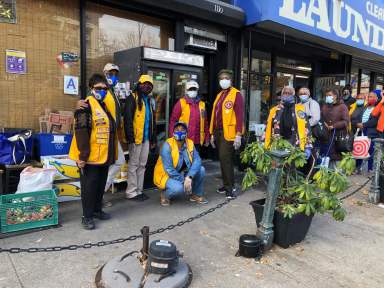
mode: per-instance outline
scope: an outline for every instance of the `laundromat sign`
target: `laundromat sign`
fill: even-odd
[[[308,33],[375,53],[384,56],[384,0],[277,0],[273,1],[265,0],[235,0],[235,5],[240,6],[246,12],[247,24],[252,24],[265,21],[272,21]]]

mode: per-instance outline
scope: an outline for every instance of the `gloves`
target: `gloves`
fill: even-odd
[[[305,148],[304,153],[307,160],[310,158],[312,150],[311,148]]]
[[[233,145],[235,150],[238,150],[240,148],[241,144],[241,137],[242,136],[238,135],[236,137]]]
[[[204,144],[205,147],[208,147],[210,143],[210,141],[206,141]]]
[[[210,139],[210,143],[212,147],[212,148],[216,148],[215,141],[215,139],[213,135],[212,135]]]
[[[191,194],[192,192],[192,178],[188,176],[184,178],[184,190],[187,195]]]

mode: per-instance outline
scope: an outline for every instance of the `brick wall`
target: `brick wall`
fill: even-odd
[[[17,24],[8,24],[0,23],[0,127],[25,127],[38,129],[39,125],[38,119],[46,107],[57,110],[73,110],[78,96],[65,95],[63,91],[64,75],[80,76],[80,61],[69,68],[63,68],[57,62],[56,57],[62,52],[73,52],[80,55],[79,0],[16,0]],[[9,74],[5,72],[5,49],[25,50],[27,58],[27,74],[23,75]]]

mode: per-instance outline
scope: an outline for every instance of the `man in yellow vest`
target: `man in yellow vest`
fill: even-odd
[[[182,122],[175,122],[173,129],[172,137],[166,140],[162,147],[161,152],[156,164],[154,171],[154,184],[161,190],[160,203],[163,206],[169,206],[171,199],[179,195],[184,194],[189,195],[189,201],[201,204],[205,204],[209,202],[203,197],[203,182],[205,174],[205,170],[203,166],[198,152],[194,146],[193,141],[187,138],[187,125]]]
[[[310,139],[310,129],[308,119],[305,110],[305,106],[302,104],[295,104],[295,89],[287,86],[283,88],[281,95],[281,103],[271,108],[267,122],[265,138],[265,144],[266,148],[270,147],[273,138],[280,137],[290,142],[294,146],[298,146],[305,153],[307,160],[311,156],[312,146]]]
[[[208,121],[206,113],[205,103],[198,96],[198,92],[199,86],[197,82],[193,80],[187,82],[185,87],[186,91],[186,95],[177,102],[174,107],[170,118],[169,129],[169,135],[173,135],[173,128],[175,123],[179,121],[186,123],[188,127],[188,138],[192,140],[197,150],[201,151],[200,149],[202,145],[209,146],[209,132]]]
[[[88,108],[77,109],[75,113],[75,130],[69,153],[69,157],[76,162],[81,171],[80,179],[81,185],[81,196],[83,211],[82,224],[85,229],[90,230],[95,228],[93,217],[103,220],[109,219],[110,215],[102,211],[102,200],[107,179],[109,166],[114,164],[117,158],[117,142],[115,101],[108,92],[108,85],[104,76],[95,73],[89,80],[89,88],[92,94],[86,98]]]
[[[136,89],[127,99],[124,114],[124,128],[127,142],[129,146],[128,177],[128,184],[126,192],[126,198],[130,200],[143,201],[147,200],[149,197],[143,193],[144,176],[150,147],[153,148],[156,146],[156,142],[155,127],[156,129],[154,103],[150,95],[153,89],[153,79],[148,75],[141,75],[137,84]]]
[[[217,96],[213,105],[210,125],[211,143],[212,147],[215,148],[217,143],[223,181],[223,187],[217,189],[217,193],[221,194],[225,194],[228,199],[236,198],[236,190],[234,186],[234,150],[238,150],[241,145],[241,140],[244,130],[244,101],[240,91],[232,86],[233,74],[232,70],[223,69],[218,73],[219,83],[222,89]]]

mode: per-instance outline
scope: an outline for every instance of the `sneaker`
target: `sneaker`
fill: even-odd
[[[161,206],[169,206],[170,204],[170,200],[165,197],[165,195],[164,191],[161,191],[160,194],[160,202]]]
[[[103,211],[99,212],[95,212],[93,215],[95,219],[96,218],[100,220],[109,220],[111,218],[110,214],[107,213]]]
[[[189,199],[191,203],[192,202],[195,202],[199,204],[208,204],[208,200],[201,196],[199,196],[192,194]]]
[[[142,193],[140,194],[139,194],[135,196],[130,198],[127,196],[125,197],[129,200],[137,201],[142,202],[148,200],[149,198],[146,194]]]
[[[236,198],[236,189],[234,188],[230,191],[226,191],[226,198],[228,199],[232,199]]]
[[[95,224],[93,218],[88,218],[82,217],[82,224],[83,228],[87,230],[91,230],[95,229]]]
[[[226,192],[226,191],[225,187],[220,187],[222,188],[219,188],[215,191],[220,194],[225,194]]]

